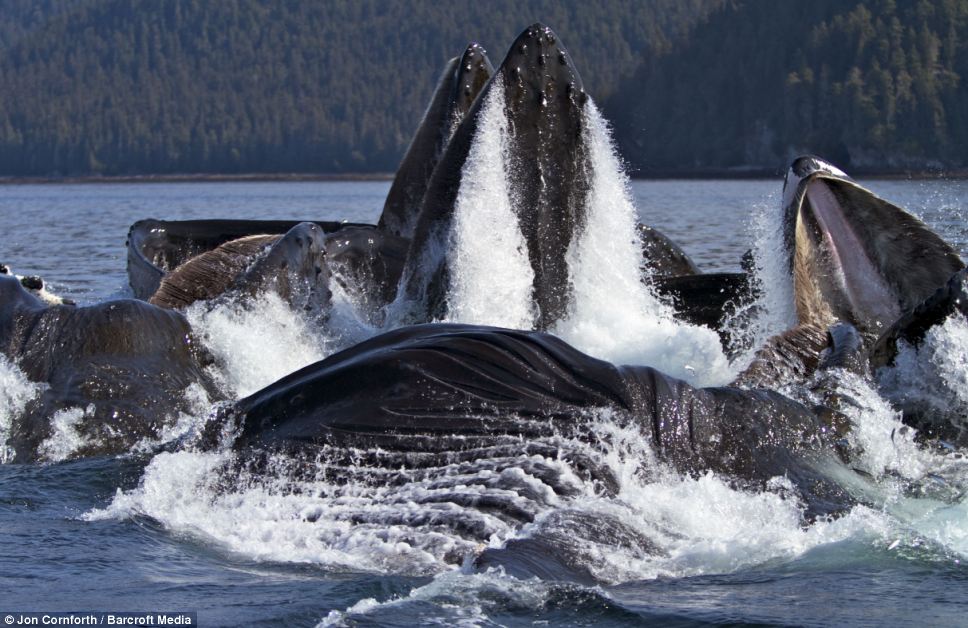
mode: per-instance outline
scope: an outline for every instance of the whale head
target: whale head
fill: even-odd
[[[573,238],[584,225],[584,206],[589,184],[588,151],[583,137],[584,109],[587,97],[579,74],[556,34],[543,24],[534,24],[519,34],[498,69],[489,80],[454,133],[429,182],[412,242],[404,275],[405,298],[420,304],[411,318],[424,321],[447,317],[448,249],[459,191],[465,185],[475,184],[467,179],[465,165],[483,124],[483,113],[496,96],[502,104],[507,133],[503,154],[507,190],[526,245],[528,260],[534,273],[532,297],[538,313],[537,328],[547,329],[564,316],[570,296],[566,253]]]
[[[784,231],[794,282],[797,316],[801,324],[814,324],[826,327],[838,320],[848,322],[866,335],[877,336],[902,315],[927,298],[963,265],[956,252],[917,218],[864,188],[830,163],[816,157],[802,157],[794,161],[786,176],[783,195]]]
[[[422,203],[431,177],[454,132],[493,73],[493,68],[483,47],[476,43],[471,43],[460,57],[454,57],[447,62],[440,76],[429,105],[396,174],[379,220],[380,229],[386,233],[409,239],[413,236]]]

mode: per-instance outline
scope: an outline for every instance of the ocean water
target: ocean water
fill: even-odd
[[[60,439],[49,443],[50,462],[30,465],[0,464],[0,610],[129,610],[196,611],[202,625],[700,625],[965,625],[968,608],[968,467],[956,453],[924,451],[896,431],[898,422],[889,402],[864,382],[846,378],[837,385],[854,400],[852,437],[864,452],[854,464],[873,480],[860,486],[868,501],[836,520],[807,521],[794,500],[783,499],[782,479],[774,491],[753,492],[736,489],[714,475],[679,477],[655,461],[647,447],[600,416],[598,428],[609,435],[610,449],[597,453],[622,481],[617,497],[605,498],[573,478],[577,497],[566,503],[549,502],[529,529],[505,530],[495,524],[492,545],[531,534],[552,534],[560,518],[579,513],[611,518],[648,536],[662,551],[651,553],[590,535],[572,540],[585,552],[594,583],[520,579],[499,571],[481,571],[442,558],[466,550],[455,539],[429,531],[405,534],[393,526],[352,524],[346,516],[367,508],[379,523],[380,509],[403,508],[410,496],[364,486],[350,492],[310,477],[295,491],[252,481],[227,494],[212,488],[227,454],[181,452],[57,462],[71,452],[70,413],[61,417]],[[86,304],[127,295],[124,240],[129,225],[140,218],[297,218],[373,222],[379,215],[388,182],[55,184],[0,186],[0,259],[20,274],[41,274],[53,291]],[[605,179],[595,183],[610,208],[633,213],[676,240],[705,271],[738,271],[740,256],[751,247],[770,258],[770,219],[778,210],[782,181],[632,181]],[[341,338],[312,329],[269,298],[253,306],[188,313],[221,364],[220,384],[236,396],[248,394],[302,365],[324,357],[362,332],[349,321]],[[872,190],[917,214],[964,254],[968,252],[968,181],[866,181]],[[922,383],[933,378],[950,406],[964,394],[957,363],[932,364],[934,353],[911,357],[910,375]],[[0,363],[0,420],[32,391],[10,364]],[[953,323],[937,330],[933,345],[948,357],[967,354],[968,331]],[[561,333],[604,353],[614,350],[581,328],[592,312]],[[661,319],[635,319],[631,330],[660,328]],[[687,332],[678,351],[701,343],[701,332]],[[679,359],[673,355],[622,356],[622,361]],[[590,239],[574,259],[594,259],[595,241]],[[632,305],[649,308],[648,295],[632,295]],[[629,306],[624,302],[608,305],[608,312]],[[602,220],[629,220],[616,212]],[[636,471],[651,469],[648,482]],[[612,261],[590,262],[592,270]]]

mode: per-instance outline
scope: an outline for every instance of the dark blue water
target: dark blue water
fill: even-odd
[[[662,530],[667,559],[642,564],[641,573],[621,548],[601,555],[601,568],[622,570],[619,579],[595,586],[516,579],[501,573],[477,573],[471,568],[398,569],[407,552],[388,553],[382,568],[373,568],[376,545],[359,547],[359,565],[331,558],[331,531],[299,525],[275,538],[267,532],[286,523],[286,506],[243,490],[233,502],[208,493],[170,498],[178,476],[191,471],[194,459],[129,457],[33,465],[0,465],[0,614],[15,610],[125,610],[196,611],[202,625],[316,625],[323,621],[353,625],[712,625],[968,625],[968,508],[964,499],[928,500],[883,486],[880,506],[857,509],[841,521],[805,522],[769,496],[735,491],[711,478],[668,482],[660,487],[633,484],[619,494],[619,504],[602,504],[589,495],[587,508],[623,508]],[[0,186],[0,259],[23,274],[42,274],[56,291],[88,303],[125,293],[124,242],[127,226],[139,218],[177,219],[210,217],[375,220],[389,184],[378,183],[248,183],[41,186]],[[751,242],[750,214],[777,207],[780,181],[635,181],[633,189],[642,218],[676,238],[705,270],[733,270]],[[890,182],[871,182],[874,190],[916,213],[965,251],[968,186],[965,182]],[[146,467],[159,472],[161,479],[143,481]]]

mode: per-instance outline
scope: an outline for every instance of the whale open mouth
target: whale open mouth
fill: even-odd
[[[828,325],[837,319],[846,320],[864,330],[876,331],[896,320],[900,314],[899,297],[891,286],[881,266],[869,250],[869,241],[854,222],[855,215],[850,210],[842,182],[815,176],[806,185],[802,202],[796,216],[795,233],[794,274],[798,317],[804,322],[818,322]]]
[[[827,326],[838,320],[847,321],[867,334],[879,334],[899,317],[929,296],[963,265],[954,250],[913,216],[862,187],[828,164],[811,157],[811,167],[804,168],[802,159],[795,163],[787,177],[785,196],[787,243],[791,252],[797,313],[800,322]]]

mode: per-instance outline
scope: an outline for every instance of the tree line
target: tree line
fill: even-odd
[[[669,46],[700,15],[714,7],[719,0],[659,0],[649,3],[608,0],[597,2],[538,0],[462,0],[455,2],[368,0],[289,1],[285,0],[38,0],[8,0],[11,10],[0,12],[0,175],[109,175],[142,173],[351,172],[394,171],[419,122],[445,60],[460,54],[470,41],[482,42],[497,65],[515,36],[535,20],[552,25],[581,64],[589,89],[604,98],[634,71],[641,56]]]
[[[968,166],[968,0],[813,0],[808,3],[750,0],[726,4],[708,14],[677,49],[646,61],[607,103],[607,112],[614,118],[621,149],[639,173],[668,169],[710,169],[736,167],[781,167],[797,154],[815,152],[855,170],[958,168]]]
[[[517,33],[536,20],[552,26],[571,53],[591,94],[613,121],[621,151],[634,173],[744,167],[781,168],[795,154],[815,151],[846,167],[876,169],[968,166],[968,0],[815,0],[805,3],[764,0],[600,0],[460,0],[453,2],[370,0],[4,0],[0,18],[0,176],[31,176],[196,173],[324,173],[393,172],[423,113],[441,67],[473,40],[483,43],[496,66]]]

